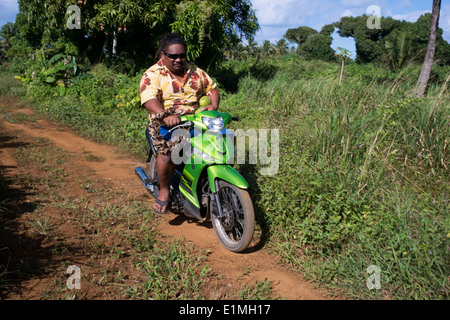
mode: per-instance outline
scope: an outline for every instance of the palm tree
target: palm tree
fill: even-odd
[[[387,38],[385,42],[386,52],[384,58],[389,69],[400,69],[407,65],[407,64],[420,57],[424,58],[423,57],[425,50],[418,50],[413,42],[411,34],[407,31],[402,31],[395,29]]]
[[[258,51],[258,43],[252,38],[251,37],[248,41],[247,50],[249,54],[253,56],[257,55]]]
[[[428,45],[426,54],[421,73],[415,88],[413,92],[419,98],[423,96],[425,92],[428,82],[430,75],[436,49],[436,43],[438,26],[439,18],[440,14],[441,0],[433,0],[433,4],[431,22],[429,37]]]
[[[339,81],[339,84],[343,83],[342,82],[343,72],[344,70],[345,60],[348,60],[351,56],[351,52],[347,49],[340,47],[338,47],[339,52],[338,56],[341,57],[342,61],[341,70]]]
[[[269,40],[265,40],[262,45],[262,55],[265,57],[267,57],[271,55],[275,52],[274,46]]]
[[[284,39],[280,39],[276,44],[275,48],[276,50],[276,54],[279,55],[283,55],[287,54],[288,50],[288,44],[286,40]]]

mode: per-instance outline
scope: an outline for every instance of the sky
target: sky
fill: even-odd
[[[405,20],[411,22],[415,22],[424,13],[431,12],[433,0],[316,0],[251,0],[253,9],[256,11],[256,15],[261,28],[255,36],[255,40],[260,44],[265,40],[275,43],[282,38],[288,29],[303,26],[307,26],[319,31],[325,25],[338,21],[344,16],[359,16],[365,14],[372,15],[373,11],[369,9],[373,6],[377,6],[381,16],[385,17],[389,16],[398,20]],[[439,27],[444,30],[443,38],[450,43],[450,0],[442,0]],[[340,37],[337,33],[333,33],[333,39],[332,48],[342,47],[351,51],[354,59],[356,52],[353,39]]]
[[[340,20],[344,16],[359,16],[363,14],[371,15],[372,11],[367,10],[372,6],[377,6],[382,17],[390,16],[395,19],[415,22],[424,13],[431,12],[433,0],[316,0],[250,0],[255,11],[261,28],[255,36],[255,40],[261,44],[264,40],[268,40],[274,44],[281,39],[289,28],[296,28],[302,26],[307,26],[320,31],[323,26]],[[7,22],[13,22],[18,11],[18,0],[0,0],[0,27]],[[442,0],[439,25],[444,31],[443,38],[450,43],[450,0]],[[356,53],[353,38],[343,38],[334,33],[332,46],[336,51],[337,47],[342,47],[351,51],[354,58]]]

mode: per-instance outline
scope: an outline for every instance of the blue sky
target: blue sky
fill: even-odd
[[[315,0],[250,0],[256,12],[261,29],[255,36],[255,40],[260,43],[265,40],[275,43],[283,37],[287,29],[302,26],[308,26],[319,31],[325,25],[339,20],[343,16],[358,16],[367,13],[368,6],[375,5],[379,7],[382,16],[390,16],[396,19],[414,22],[424,13],[431,12],[432,0]],[[7,22],[13,22],[18,11],[18,0],[0,0],[0,27]],[[443,37],[450,43],[450,0],[442,0],[440,20],[439,25],[444,31]],[[355,53],[354,42],[351,38],[347,39],[334,34],[332,48],[343,47]]]
[[[274,43],[283,37],[287,29],[302,26],[307,26],[320,31],[323,26],[339,20],[344,16],[359,16],[363,14],[368,14],[368,8],[374,5],[378,6],[382,17],[389,16],[399,20],[403,20],[414,22],[423,14],[427,12],[431,12],[432,6],[432,0],[316,0],[251,0],[257,16],[261,29],[255,36],[255,40],[260,43],[266,39]],[[450,0],[442,0],[439,25],[444,31],[443,38],[450,43]],[[334,33],[332,48],[342,47],[350,50],[355,57],[355,50],[353,38],[343,38]]]

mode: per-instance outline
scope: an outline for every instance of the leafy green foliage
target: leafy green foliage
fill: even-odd
[[[40,59],[25,71],[23,76],[15,76],[15,78],[26,84],[33,82],[39,82],[54,86],[56,86],[56,95],[64,96],[66,91],[66,87],[70,82],[71,77],[77,74],[78,68],[75,57],[64,57],[64,55],[60,53],[52,57],[47,61],[45,52],[42,47],[40,52],[37,52]]]
[[[231,47],[239,42],[242,37],[251,38],[259,27],[249,0],[200,1],[196,0],[146,1],[142,0],[106,1],[80,1],[76,4],[80,10],[80,29],[67,28],[67,23],[72,17],[73,12],[66,12],[70,5],[75,4],[68,0],[59,1],[47,0],[43,1],[29,0],[20,0],[16,26],[18,35],[27,46],[35,48],[42,46],[46,48],[55,48],[58,52],[84,59],[89,59],[91,64],[106,60],[111,64],[120,65],[132,74],[154,62],[149,52],[156,52],[160,39],[166,32],[177,31],[186,39],[189,45],[188,57],[206,67],[221,60],[222,49]]]
[[[343,37],[354,37],[357,51],[357,56],[356,61],[359,63],[382,63],[388,60],[392,68],[399,68],[403,66],[413,58],[419,59],[419,57],[423,59],[427,44],[431,19],[431,14],[427,13],[419,18],[416,23],[396,20],[390,17],[381,17],[380,25],[381,29],[369,29],[366,25],[369,17],[365,15],[354,17],[343,17],[335,25],[338,29],[338,33]],[[442,37],[443,30],[439,28],[438,33],[438,42],[436,58],[441,64],[448,64],[448,57],[443,55],[449,52],[450,46]]]
[[[388,50],[387,57],[388,55],[388,66],[392,69],[399,69],[403,67],[408,63],[412,61],[415,57],[413,56],[415,49],[410,35],[408,32],[404,31],[401,32],[395,29],[387,38],[386,43],[386,47]]]
[[[187,51],[189,60],[193,61],[201,55],[206,40],[211,37],[213,29],[212,20],[212,16],[217,10],[217,5],[203,1],[187,1],[179,4],[176,8],[176,12],[177,19],[171,25],[172,29],[180,34],[184,34],[187,42]],[[212,50],[217,52],[221,49],[218,47],[219,43],[212,42],[210,45]]]
[[[326,29],[324,26],[323,32],[319,33],[315,30],[309,27],[300,27],[293,29],[288,29],[284,36],[288,41],[298,44],[297,53],[303,57],[307,60],[311,60],[316,59],[326,61],[330,61],[334,59],[335,52],[331,47],[332,42],[331,33],[332,35],[331,26],[327,26]]]
[[[310,60],[317,59],[325,61],[332,61],[334,58],[335,51],[331,48],[332,40],[331,36],[326,35],[322,34],[318,34],[313,36],[305,43],[301,46],[299,50],[299,54],[303,56],[306,60]]]
[[[309,40],[312,36],[317,34],[318,32],[310,27],[306,27],[302,26],[294,29],[288,29],[285,34],[284,36],[288,41],[296,43],[299,45],[302,45]]]

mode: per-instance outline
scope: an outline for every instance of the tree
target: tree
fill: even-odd
[[[276,43],[275,47],[277,56],[278,55],[283,55],[287,54],[288,50],[289,50],[288,45],[288,44],[285,39],[281,39]]]
[[[334,24],[329,24],[324,26],[323,26],[320,32],[322,34],[330,36],[334,33],[335,29],[335,28]]]
[[[413,37],[412,38],[417,51],[423,51],[422,58],[424,58],[428,45],[429,36],[431,21],[431,13],[425,13],[424,15],[420,16],[418,20],[408,29]],[[450,45],[443,37],[443,31],[441,28],[437,28],[436,53],[435,51],[434,62],[440,65],[450,65]]]
[[[301,55],[308,60],[317,59],[327,61],[333,60],[335,51],[331,48],[332,40],[331,34],[335,27],[328,25],[321,29],[320,33],[309,27],[303,26],[292,29],[288,29],[284,36],[285,39],[292,43],[296,43],[298,45],[297,49],[297,53]]]
[[[269,40],[265,40],[262,45],[261,52],[264,57],[267,57],[275,53],[276,51],[275,47]]]
[[[317,31],[309,27],[303,26],[296,28],[287,30],[284,36],[289,42],[292,42],[297,44],[300,46],[304,44],[309,38],[318,33]]]
[[[387,62],[389,69],[400,69],[413,60],[415,52],[415,47],[411,36],[409,32],[405,31],[400,31],[396,29],[388,36],[386,41],[387,57],[388,61]]]
[[[246,51],[247,51],[249,55],[254,56],[256,56],[257,55],[259,51],[258,44],[254,39],[255,38],[250,38],[249,40],[248,38],[248,43],[246,47]]]
[[[433,0],[433,6],[432,10],[431,21],[427,51],[425,57],[423,65],[414,93],[419,98],[423,96],[425,92],[428,82],[430,75],[436,49],[436,44],[438,27],[439,19],[440,14],[441,0]]]
[[[336,48],[339,50],[338,56],[342,59],[341,71],[340,73],[339,84],[341,84],[344,70],[345,60],[346,60],[350,59],[351,53],[349,50],[341,47]]]
[[[338,34],[343,37],[352,37],[355,39],[356,55],[356,63],[379,63],[383,64],[392,57],[392,49],[400,47],[400,40],[403,36],[407,46],[412,48],[410,56],[423,59],[428,43],[428,39],[431,21],[431,13],[426,13],[420,17],[416,22],[399,21],[389,17],[381,17],[380,25],[379,29],[371,29],[367,28],[367,22],[368,16],[364,15],[356,17],[342,17],[340,21],[333,23],[338,30]],[[443,30],[438,27],[437,31],[436,52],[435,56],[437,64],[446,65],[450,64],[450,45],[442,38]],[[406,45],[403,49],[407,49]]]
[[[305,43],[299,48],[299,54],[303,56],[307,60],[311,60],[316,59],[326,61],[333,61],[335,52],[331,47],[332,41],[332,37],[324,34],[315,34]]]
[[[187,1],[181,1],[176,6],[176,13],[173,21],[170,25],[172,30],[178,32],[184,36],[188,45],[188,56],[202,65],[208,66],[212,63],[220,61],[220,57],[224,49],[229,49],[241,42],[242,38],[251,39],[259,28],[256,16],[252,8],[250,0],[189,0]]]
[[[335,25],[338,29],[338,34],[343,37],[353,37],[355,40],[356,54],[357,52],[356,63],[368,63],[381,61],[382,57],[385,52],[384,43],[382,39],[389,35],[392,31],[400,26],[400,22],[389,17],[387,18],[381,17],[380,29],[371,29],[367,28],[367,21],[369,17],[366,15],[355,17],[342,17],[340,21],[335,23]]]
[[[19,0],[19,12],[16,25],[21,35],[36,49],[42,46],[47,49],[56,48],[67,53],[87,58],[93,63],[104,60],[116,63],[126,60],[132,61],[135,72],[153,62],[160,39],[164,33],[173,31],[178,32],[184,37],[188,45],[188,58],[207,68],[213,61],[220,61],[225,50],[234,46],[243,38],[250,39],[260,27],[249,0],[98,0],[94,1],[86,0],[81,1],[65,0]],[[81,29],[71,29],[67,27],[67,8],[75,3],[81,10]]]
[[[0,30],[0,57],[2,60],[6,59],[6,52],[11,48],[12,44],[11,42],[17,31],[16,31],[13,23],[10,22],[3,25]]]

